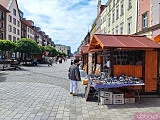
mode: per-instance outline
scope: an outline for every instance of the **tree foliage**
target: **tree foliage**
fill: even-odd
[[[40,52],[41,54],[45,52],[45,50],[44,46],[40,45],[38,45],[40,50]]]
[[[45,51],[50,52],[48,53],[52,56],[56,56],[58,53],[56,49],[52,46],[45,46]]]
[[[0,50],[3,51],[15,51],[13,50],[17,47],[16,46],[15,42],[8,40],[0,40]]]
[[[60,55],[63,56],[67,56],[66,53],[62,52],[60,52]]]
[[[37,43],[33,40],[26,38],[25,38],[18,40],[17,43],[16,51],[18,52],[27,53],[35,53],[33,54],[38,53],[41,51],[41,50]]]

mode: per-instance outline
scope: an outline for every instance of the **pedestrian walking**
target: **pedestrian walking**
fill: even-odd
[[[52,57],[49,57],[48,60],[48,66],[52,66]]]
[[[81,80],[80,73],[79,69],[77,65],[78,65],[78,61],[76,58],[73,63],[75,63],[71,65],[68,71],[68,76],[70,80],[70,94],[73,94],[73,96],[76,96],[77,87],[78,81],[80,81]]]

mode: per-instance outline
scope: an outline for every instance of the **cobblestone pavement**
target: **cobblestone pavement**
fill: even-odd
[[[35,67],[23,67],[19,70],[14,70],[0,71],[0,120],[133,120],[135,112],[155,113],[159,113],[160,109],[160,98],[141,98],[141,104],[135,103],[136,104],[113,105],[98,105],[97,102],[85,101],[85,98],[80,95],[84,93],[84,87],[79,82],[79,92],[78,96],[73,96],[69,94],[69,81],[67,78],[67,71],[70,64],[69,60],[61,64],[53,64],[53,66],[49,67],[46,65],[39,65]]]

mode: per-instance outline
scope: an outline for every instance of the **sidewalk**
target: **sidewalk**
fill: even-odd
[[[98,105],[97,101],[86,101],[83,96],[84,90],[84,86],[79,81],[79,92],[78,96],[73,96],[69,94],[69,81],[67,77],[68,68],[70,64],[69,60],[61,64],[53,64],[53,66],[49,67],[47,65],[43,65],[35,67],[23,67],[22,70],[10,71],[1,71],[0,74],[0,120],[134,120],[134,114],[138,112],[149,113],[159,113],[160,109],[160,98],[142,98],[141,104],[135,103],[136,104],[113,105]]]

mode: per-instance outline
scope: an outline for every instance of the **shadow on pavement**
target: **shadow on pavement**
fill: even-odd
[[[0,72],[0,82],[5,82],[6,80],[6,78],[4,76],[9,74],[3,73]]]

